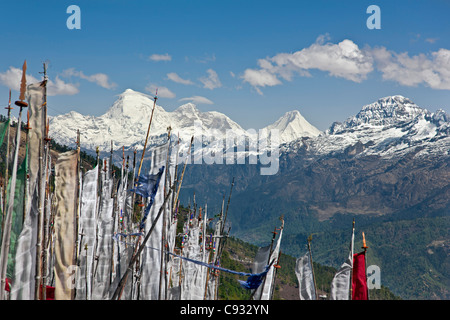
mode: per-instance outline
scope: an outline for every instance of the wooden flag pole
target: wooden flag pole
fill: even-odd
[[[12,215],[14,200],[15,182],[17,171],[17,166],[20,143],[21,127],[20,129],[21,123],[22,109],[29,105],[23,100],[25,99],[26,83],[26,59],[22,69],[22,75],[21,88],[19,100],[14,103],[20,108],[16,131],[16,142],[13,166],[12,178],[11,179],[10,194],[7,211],[5,218],[4,229],[2,235],[2,240],[0,254],[0,300],[5,300],[5,290],[6,278],[7,264],[10,246],[10,236],[12,224]]]
[[[45,288],[45,284],[43,280],[44,268],[44,262],[45,244],[46,240],[45,235],[45,201],[46,177],[45,173],[46,167],[48,149],[47,130],[47,84],[48,77],[47,76],[47,66],[44,62],[43,67],[44,80],[42,82],[44,87],[43,98],[43,102],[41,106],[43,112],[40,120],[41,134],[41,139],[39,142],[39,162],[38,201],[39,205],[38,212],[38,224],[36,260],[36,292],[35,299],[40,300],[46,300]]]
[[[17,166],[20,143],[20,138],[21,132],[20,127],[22,111],[23,106],[20,106],[19,116],[17,125],[16,138],[16,145],[14,158],[13,163],[13,170],[11,180],[9,201],[4,222],[4,228],[2,236],[2,241],[0,255],[0,300],[4,300],[4,296],[6,279],[7,264],[10,246],[10,236],[12,225],[12,215],[14,200],[15,182],[17,170]]]
[[[137,183],[139,179],[139,177],[141,170],[145,153],[149,135],[150,130],[153,116],[156,104],[157,96],[157,89],[156,92],[154,99],[154,102],[151,114],[147,132],[146,139],[144,145],[143,151],[140,162],[138,170],[137,178],[135,182],[135,186],[137,187]]]
[[[9,90],[9,96],[8,107],[4,108],[8,110],[7,114],[8,114],[7,126],[6,141],[6,146],[5,167],[4,180],[3,201],[3,217],[2,221],[4,221],[7,203],[7,196],[8,174],[9,155],[10,145],[10,130],[11,122],[10,124],[11,118],[11,109],[13,109],[11,106],[11,90]]]
[[[194,137],[193,135],[191,138],[190,146],[188,150],[184,166],[182,172],[180,180],[178,185],[178,189],[175,198],[174,203],[178,203],[177,202],[179,195],[181,187],[181,186],[183,179],[186,167],[188,160],[187,162],[187,157],[190,156],[191,148],[193,143]]]
[[[231,185],[230,190],[229,198],[228,198],[226,210],[225,209],[224,221],[223,221],[221,233],[223,234],[223,232],[225,224],[227,217],[228,210],[231,198],[232,191],[234,184],[234,177],[233,177]]]
[[[316,281],[315,276],[313,264],[311,249],[312,233],[308,238],[308,249],[310,257],[311,267],[313,278],[315,294],[316,300],[318,300],[317,291]]]
[[[355,226],[355,219],[353,219],[352,226],[352,244],[351,242],[352,250],[352,258],[351,256],[352,267],[350,271],[350,276],[349,291],[350,293],[349,300],[352,300],[352,294],[353,288],[352,290],[353,274],[353,248],[354,244],[353,241]]]
[[[164,253],[164,249],[166,244],[167,226],[167,215],[166,208],[164,208],[162,227],[161,242],[160,268],[159,290],[158,295],[159,300],[166,300],[167,286],[167,276],[166,278],[167,265],[164,261],[165,256]],[[166,160],[164,184],[164,188],[163,192],[165,198],[166,195],[166,190],[168,182],[168,178],[170,151],[171,127],[171,126],[167,127],[168,133],[168,146]],[[164,293],[162,286],[164,278]]]

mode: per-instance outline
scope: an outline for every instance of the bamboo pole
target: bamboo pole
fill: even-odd
[[[3,201],[3,208],[2,212],[3,216],[2,223],[2,225],[5,217],[6,208],[7,204],[7,197],[8,175],[9,158],[10,140],[10,130],[11,122],[10,124],[11,118],[11,109],[13,109],[11,106],[11,88],[9,91],[9,96],[8,107],[4,107],[9,111],[7,112],[8,116],[7,125],[6,142],[6,146],[5,167],[4,180]],[[2,229],[3,231],[3,226]]]
[[[74,239],[75,247],[73,255],[73,259],[72,264],[78,266],[78,255],[79,245],[78,236],[79,228],[78,230],[79,218],[79,213],[80,205],[79,207],[80,188],[81,184],[80,183],[80,172],[81,168],[80,167],[81,163],[80,156],[80,133],[77,129],[77,156],[76,179],[76,193],[74,205],[75,212],[74,219]],[[74,288],[71,294],[71,300],[75,300],[76,294],[75,277],[73,281]]]
[[[45,243],[44,230],[45,190],[46,185],[44,183],[46,167],[47,157],[48,147],[46,142],[47,134],[46,136],[47,130],[46,126],[47,122],[47,107],[46,109],[47,101],[47,67],[45,63],[43,65],[44,69],[43,73],[44,77],[43,83],[44,87],[43,102],[42,106],[43,110],[42,115],[40,120],[41,122],[40,126],[41,130],[41,139],[39,142],[39,153],[38,198],[39,207],[38,208],[38,223],[36,261],[36,288],[35,299],[40,300],[45,298],[45,288],[42,275],[43,275],[44,249]]]
[[[226,210],[225,209],[224,223],[223,223],[221,232],[222,234],[224,229],[226,218],[227,220],[227,215],[230,202],[231,198],[231,196],[234,184],[234,177],[233,177],[230,189],[229,197],[228,200]]]
[[[174,203],[177,203],[181,187],[181,186],[183,179],[186,167],[188,160],[187,162],[187,157],[190,156],[191,148],[193,143],[194,137],[193,135],[191,138],[189,149],[188,149],[186,158],[182,172],[180,181],[179,182],[178,188],[175,199]]]
[[[24,191],[23,200],[23,217],[22,221],[25,221],[26,214],[27,210],[27,206],[28,182],[28,162],[25,167]],[[29,120],[29,110],[27,110],[27,124],[25,128],[26,140],[26,151],[28,154],[29,136],[29,130],[33,128],[30,127]],[[24,158],[28,158],[27,156]]]
[[[165,255],[164,254],[164,248],[167,242],[166,238],[167,234],[167,211],[164,207],[163,222],[161,240],[161,249],[162,247],[160,258],[161,262],[160,267],[160,277],[159,290],[158,294],[159,300],[166,300],[167,286],[167,278],[166,274],[167,270],[167,265],[164,260]],[[167,128],[168,132],[168,146],[166,160],[165,174],[164,193],[164,198],[166,195],[166,189],[168,182],[168,173],[170,174],[169,170],[170,150],[171,128],[170,126]],[[164,291],[164,297],[165,298],[161,299],[162,295],[162,289],[163,277],[165,286]],[[170,180],[170,175],[169,178]]]
[[[25,77],[26,67],[26,60],[23,66],[23,68],[21,91],[20,100],[15,102],[16,105],[20,107],[19,116],[16,131],[16,142],[12,176],[11,180],[9,201],[5,219],[4,228],[2,235],[2,239],[0,255],[0,300],[5,300],[5,290],[2,289],[5,287],[8,256],[10,247],[10,236],[12,225],[12,214],[14,201],[15,185],[16,173],[17,175],[18,158],[20,143],[21,128],[20,128],[22,112],[23,108],[29,105],[23,101],[26,88],[26,81]]]
[[[145,153],[149,135],[150,130],[153,116],[156,104],[157,96],[157,90],[154,98],[154,102],[151,114],[147,132],[146,139],[145,141],[143,150],[139,166],[137,178],[135,182],[135,186],[137,186],[137,184],[141,170]]]
[[[46,175],[45,179],[44,208],[43,207],[44,215],[44,220],[43,247],[42,258],[43,268],[42,275],[43,283],[42,298],[46,301],[46,290],[47,268],[47,249],[46,245],[48,236],[48,218],[49,213],[47,208],[49,203],[50,191],[49,189],[50,185],[49,179],[50,179],[51,166],[50,147],[49,126],[49,121],[47,118],[47,102],[45,99],[45,117],[47,122],[46,131],[45,129],[46,135],[44,139],[46,151],[46,167],[45,171]],[[44,63],[45,77],[46,79],[46,67]]]
[[[50,179],[51,163],[50,152],[50,148],[48,145],[47,162],[47,171],[46,184],[45,193],[44,216],[44,237],[43,241],[44,245],[43,249],[43,267],[44,265],[43,278],[44,287],[43,296],[43,300],[46,300],[46,292],[48,264],[48,249],[45,245],[48,241],[49,233],[48,225],[49,226],[48,216],[51,214],[48,211],[48,207],[50,200]]]
[[[308,238],[308,249],[310,258],[312,274],[313,276],[313,281],[314,285],[315,295],[316,300],[318,300],[317,292],[317,288],[315,276],[313,263],[311,249],[312,233]]]
[[[173,180],[175,184],[176,183],[178,178],[178,170],[179,152],[179,147],[180,143],[179,132],[178,135],[177,150],[175,164],[174,176]],[[171,204],[172,210],[173,212],[173,208],[178,204],[175,201],[175,197],[172,197],[172,202]]]
[[[41,291],[42,279],[41,275],[42,267],[42,243],[43,235],[42,237],[43,227],[43,216],[41,202],[43,198],[42,191],[43,167],[43,163],[42,142],[40,139],[39,144],[39,164],[38,187],[38,225],[36,247],[36,263],[35,267],[36,271],[35,279],[36,277],[35,286],[35,300],[41,300]]]
[[[353,288],[352,290],[353,274],[353,264],[354,240],[355,223],[355,219],[353,219],[352,226],[352,234],[351,241],[352,254],[351,259],[352,267],[350,270],[350,278],[349,289],[350,297],[349,295],[349,300],[352,300],[352,294]]]

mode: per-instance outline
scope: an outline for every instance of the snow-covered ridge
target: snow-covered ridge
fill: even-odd
[[[375,102],[364,106],[359,113],[354,116],[349,118],[341,124],[339,123],[334,123],[330,128],[328,132],[332,134],[336,133],[360,126],[364,125],[373,126],[385,126],[396,125],[402,122],[408,122],[413,120],[424,113],[430,113],[426,110],[421,108],[407,98],[399,95],[394,96],[390,96],[382,98]]]
[[[56,142],[74,147],[78,129],[80,132],[81,144],[84,149],[94,150],[98,147],[104,151],[109,150],[112,142],[114,150],[124,147],[142,150],[148,128],[149,121],[154,103],[153,97],[127,88],[118,98],[107,112],[99,117],[85,116],[73,111],[50,119],[50,134]],[[202,133],[209,139],[219,140],[226,138],[227,131],[231,130],[235,135],[248,137],[249,133],[238,124],[225,115],[216,111],[202,112],[192,103],[188,103],[181,106],[172,112],[168,112],[156,103],[151,126],[149,143],[160,144],[166,136],[168,126],[172,128],[172,135],[179,136],[181,141],[188,142],[194,134],[194,121],[201,121]],[[276,122],[265,128],[280,130],[280,138],[283,143],[292,141],[304,136],[316,136],[321,132],[306,121],[297,110],[287,113]]]
[[[308,153],[312,156],[319,156],[349,152],[354,155],[360,156],[367,155],[375,155],[389,158],[403,155],[413,150],[417,152],[416,156],[430,156],[449,155],[450,145],[450,117],[446,112],[440,109],[434,113],[418,106],[410,100],[399,95],[382,98],[370,104],[363,106],[360,112],[350,117],[342,123],[338,122],[333,123],[325,133],[311,140],[292,142],[283,149],[288,152],[302,147],[307,147]]]
[[[309,157],[347,153],[355,156],[374,155],[385,157],[401,156],[415,149],[418,156],[449,155],[450,145],[450,117],[443,109],[433,113],[418,106],[409,99],[399,95],[382,98],[365,106],[355,115],[340,123],[335,121],[326,132],[321,132],[313,126],[296,110],[288,112],[272,124],[264,128],[269,134],[271,129],[278,129],[281,148],[281,152],[296,152],[303,147]],[[114,150],[122,148],[141,150],[144,144],[154,100],[151,96],[127,88],[118,98],[107,112],[99,117],[85,116],[73,111],[53,118],[50,122],[50,135],[56,142],[74,147],[77,131],[80,130],[82,148],[93,151],[98,147],[103,151],[109,151],[112,141]],[[216,152],[224,148],[222,141],[226,140],[227,131],[231,131],[235,136],[250,137],[251,133],[223,114],[215,111],[201,112],[193,103],[187,103],[169,113],[160,106],[156,105],[151,126],[149,144],[160,144],[166,140],[168,125],[172,128],[172,137],[179,137],[182,142],[188,143],[196,131],[195,122],[201,123],[202,145]]]

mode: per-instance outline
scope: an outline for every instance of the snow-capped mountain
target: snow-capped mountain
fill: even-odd
[[[349,152],[354,155],[376,155],[386,157],[400,156],[415,149],[417,153],[416,156],[423,156],[445,154],[449,154],[450,146],[450,116],[442,110],[433,113],[418,106],[410,100],[399,95],[382,98],[375,102],[364,106],[359,113],[349,118],[342,123],[338,122],[333,123],[327,131],[315,138],[304,141],[295,141],[285,148],[286,151],[306,147],[310,155],[322,155]]]
[[[301,137],[316,137],[322,132],[312,125],[302,116],[298,110],[294,110],[286,113],[279,119],[274,123],[264,128],[270,132],[270,130],[275,129],[279,130],[279,138],[281,143],[288,143],[292,141],[296,140]]]
[[[57,143],[74,147],[78,130],[80,130],[80,136],[82,147],[88,150],[94,150],[98,147],[104,151],[109,151],[113,142],[113,149],[125,148],[141,150],[143,147],[154,102],[153,97],[127,88],[118,98],[107,112],[99,117],[85,116],[74,111],[54,117],[50,121],[50,134]],[[223,114],[215,111],[201,112],[193,103],[188,103],[181,106],[172,112],[165,111],[162,107],[156,104],[150,130],[149,145],[162,143],[167,136],[167,129],[169,125],[172,129],[172,137],[179,137],[182,142],[188,143],[194,134],[202,136],[203,144],[213,147],[212,141],[216,143],[225,139],[228,131],[239,137],[249,137],[253,135],[238,124]],[[311,136],[318,135],[319,131],[305,120],[298,111],[290,111],[267,129],[279,129],[282,142],[289,142],[303,136]]]
[[[417,156],[424,156],[449,154],[450,146],[450,116],[442,110],[433,113],[418,106],[409,99],[399,95],[382,98],[370,104],[363,106],[360,112],[341,123],[335,121],[325,133],[312,126],[297,110],[288,112],[272,124],[265,127],[268,133],[273,129],[278,129],[281,148],[281,152],[296,152],[302,148],[311,157],[344,153],[357,156],[372,155],[387,157],[401,156],[415,149]],[[98,147],[105,152],[109,152],[112,141],[114,151],[124,146],[128,150],[141,150],[143,147],[154,102],[153,97],[127,88],[118,98],[107,112],[99,117],[87,116],[73,111],[67,114],[53,117],[50,122],[50,135],[58,143],[74,147],[77,133],[80,129],[81,144],[83,149],[94,151]],[[211,152],[224,151],[227,133],[232,132],[235,136],[248,138],[253,137],[256,130],[251,133],[223,114],[215,111],[201,112],[193,103],[187,103],[171,112],[166,111],[160,106],[156,104],[150,131],[149,146],[163,143],[167,137],[167,127],[171,126],[172,137],[187,145],[195,134],[196,144],[201,136],[203,148],[207,147]],[[204,152],[197,148],[194,152]]]

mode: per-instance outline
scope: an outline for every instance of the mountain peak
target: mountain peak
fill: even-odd
[[[183,105],[182,105],[176,109],[176,112],[187,113],[198,113],[199,111],[195,104],[189,102]]]
[[[149,98],[153,99],[153,96],[148,94],[143,93],[132,89],[131,88],[127,88],[126,90],[122,92],[123,93],[118,96],[136,95],[144,96]]]
[[[430,113],[426,110],[421,108],[409,99],[400,95],[396,95],[392,96],[388,96],[380,99],[370,104],[363,106],[360,112],[354,116],[349,118],[341,125],[333,124],[329,131],[332,133],[338,129],[353,128],[363,125],[382,126],[388,126],[411,121],[419,117]]]
[[[388,96],[378,99],[378,102],[381,104],[406,104],[404,103],[414,104],[411,100],[401,95],[395,95],[391,96]]]
[[[114,118],[119,119],[123,117],[136,120],[142,119],[143,115],[146,115],[150,113],[153,107],[154,101],[152,96],[136,91],[132,89],[126,89],[123,93],[119,94],[117,99],[106,113],[100,117],[107,118]]]
[[[399,112],[403,114],[408,113],[414,115],[425,112],[423,111],[427,111],[419,107],[413,102],[410,99],[400,95],[395,95],[393,96],[389,96],[382,98],[378,99],[377,101],[370,104],[364,106],[359,114],[363,113],[368,110],[376,111],[377,110],[382,110],[386,116],[393,116]]]
[[[320,130],[319,130],[308,122],[301,114],[298,110],[293,110],[287,112],[275,122],[268,126],[264,128],[268,130],[274,129],[278,129],[279,131],[281,143],[290,142],[299,138],[300,137],[314,137],[320,135]]]
[[[125,90],[122,94],[130,94],[138,92],[132,89],[129,88]]]

